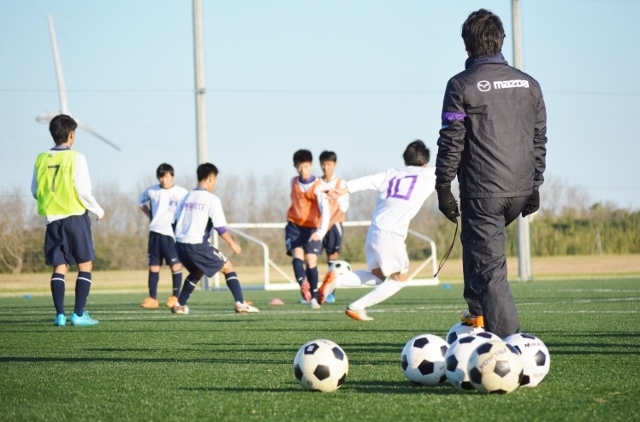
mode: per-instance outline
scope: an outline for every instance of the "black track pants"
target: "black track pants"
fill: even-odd
[[[470,312],[484,317],[485,329],[503,338],[520,331],[520,322],[507,278],[505,231],[507,226],[516,219],[526,204],[529,197],[503,198],[491,198],[460,199],[462,230],[461,228],[461,239],[463,250],[464,296]]]

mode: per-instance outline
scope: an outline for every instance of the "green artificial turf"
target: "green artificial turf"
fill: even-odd
[[[416,334],[431,333],[444,337],[465,305],[461,285],[407,288],[369,312],[375,322],[354,322],[344,315],[344,306],[369,290],[349,289],[337,291],[337,302],[314,312],[298,302],[298,292],[245,291],[245,296],[262,310],[259,314],[235,315],[229,291],[195,292],[190,301],[194,315],[173,315],[165,308],[150,311],[140,309],[141,294],[92,294],[87,307],[100,322],[97,327],[53,327],[54,312],[51,297],[0,298],[0,420],[166,420],[383,421],[481,421],[640,420],[640,324],[640,278],[511,283],[524,330],[544,340],[551,353],[551,371],[537,388],[521,388],[508,395],[485,395],[459,392],[448,385],[417,388],[406,380],[400,366],[400,354],[405,343]],[[344,386],[333,394],[303,391],[293,376],[293,359],[300,345],[315,338],[326,338],[337,342],[349,356],[350,370]],[[268,306],[268,301],[276,296],[284,300],[285,306]],[[71,287],[66,309],[71,312],[73,299]]]

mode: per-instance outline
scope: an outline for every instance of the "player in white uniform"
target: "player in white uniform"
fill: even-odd
[[[405,242],[410,221],[418,212],[435,187],[435,174],[434,169],[426,167],[430,157],[429,151],[422,141],[416,140],[408,145],[403,155],[406,169],[391,169],[384,172],[348,181],[346,189],[333,189],[327,194],[334,199],[344,194],[365,190],[377,190],[378,194],[365,244],[365,252],[369,271],[361,270],[343,274],[337,277],[333,272],[328,272],[318,294],[318,301],[321,305],[324,300],[338,286],[376,286],[374,290],[349,305],[346,310],[346,314],[353,319],[362,321],[373,320],[366,313],[366,309],[389,298],[400,290],[406,282],[409,265]]]
[[[203,275],[211,277],[220,270],[225,276],[227,285],[233,294],[235,301],[235,313],[257,313],[258,309],[244,302],[240,283],[232,264],[223,254],[209,243],[212,230],[215,229],[223,240],[228,243],[235,254],[241,253],[241,247],[232,238],[226,229],[227,222],[222,207],[220,199],[212,193],[216,186],[218,170],[216,166],[210,163],[204,163],[197,168],[198,187],[188,193],[178,207],[175,231],[177,252],[181,263],[189,272],[185,280],[177,302],[172,308],[172,312],[178,314],[189,314],[187,302],[196,285]]]
[[[329,224],[329,229],[323,239],[322,244],[327,256],[327,262],[330,271],[333,264],[338,260],[344,234],[343,224],[349,205],[349,195],[347,194],[340,197],[336,200],[329,199],[329,205],[331,212]],[[320,180],[320,186],[323,192],[336,189],[346,188],[346,180],[335,175],[335,169],[337,165],[337,156],[335,152],[331,151],[324,151],[318,156],[323,174]],[[333,293],[326,297],[326,303],[332,303],[336,301]]]
[[[291,180],[290,206],[287,212],[287,223],[285,227],[285,243],[287,254],[292,257],[292,265],[294,276],[300,287],[300,291],[304,301],[309,303],[312,310],[321,308],[316,299],[319,278],[317,266],[317,258],[322,252],[322,240],[329,229],[330,211],[328,199],[320,187],[320,180],[311,174],[313,157],[311,151],[304,149],[300,149],[293,154],[293,163],[298,176]]]
[[[150,219],[148,249],[148,263],[149,267],[148,282],[149,296],[142,302],[141,307],[147,309],[155,309],[159,307],[159,303],[157,299],[157,291],[160,267],[164,261],[171,268],[172,276],[172,294],[164,305],[170,308],[176,303],[182,282],[182,268],[177,256],[173,226],[177,206],[187,194],[189,190],[173,184],[174,176],[174,170],[172,166],[166,163],[161,163],[157,169],[156,174],[159,184],[147,188],[142,194],[139,200],[140,209]]]

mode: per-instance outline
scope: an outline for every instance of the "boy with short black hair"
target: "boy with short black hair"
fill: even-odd
[[[157,167],[156,176],[159,183],[149,187],[142,194],[139,200],[140,209],[150,220],[149,226],[148,255],[148,283],[149,295],[140,306],[146,309],[157,309],[159,305],[157,294],[160,267],[164,261],[171,268],[173,289],[171,294],[164,306],[171,308],[176,303],[182,282],[182,268],[178,258],[175,246],[175,239],[173,227],[177,206],[187,194],[189,190],[174,184],[174,169],[170,164],[162,163]]]
[[[179,205],[177,210],[175,231],[176,241],[176,248],[180,262],[189,272],[185,280],[177,302],[172,308],[172,313],[181,314],[189,314],[187,302],[196,285],[203,275],[211,277],[220,271],[225,275],[227,285],[231,291],[235,301],[235,313],[258,313],[258,309],[246,303],[243,298],[241,286],[233,266],[223,253],[212,246],[209,242],[212,230],[215,229],[220,237],[227,243],[236,254],[241,253],[241,247],[232,238],[226,229],[227,223],[220,199],[212,193],[216,186],[218,171],[217,167],[210,163],[205,163],[198,166],[197,172],[198,182],[198,187],[188,193]]]
[[[369,271],[360,270],[346,273],[337,276],[331,271],[327,274],[318,294],[318,300],[321,305],[327,296],[337,287],[344,286],[356,287],[363,286],[375,286],[373,290],[348,306],[345,312],[350,318],[360,321],[374,320],[366,314],[366,309],[387,299],[397,293],[405,284],[408,277],[409,261],[405,243],[410,222],[420,209],[426,200],[435,189],[435,173],[433,168],[426,168],[430,158],[429,150],[422,141],[416,140],[408,145],[403,154],[405,169],[390,169],[384,172],[348,181],[346,188],[329,191],[329,197],[336,198],[342,195],[363,190],[378,190],[376,203],[365,243],[365,254]]]
[[[321,308],[316,299],[318,283],[317,259],[322,250],[322,240],[329,228],[330,210],[328,200],[322,189],[320,180],[311,174],[313,157],[309,150],[302,149],[295,152],[293,156],[293,163],[299,175],[291,180],[291,205],[287,214],[287,224],[285,230],[285,237],[287,254],[293,258],[292,264],[295,277],[300,286],[301,296],[308,301],[312,310]]]
[[[333,264],[338,260],[344,234],[343,224],[349,205],[349,195],[347,194],[340,197],[336,200],[328,198],[330,209],[330,219],[328,232],[323,239],[323,247],[327,256],[327,262],[330,271]],[[337,165],[337,154],[332,151],[324,151],[320,154],[319,159],[323,175],[320,179],[322,191],[326,192],[332,189],[340,189],[346,187],[345,180],[335,175],[335,169]],[[326,297],[327,304],[336,301],[333,293]]]
[[[92,326],[98,324],[98,320],[93,319],[85,309],[92,281],[92,261],[96,258],[90,219],[88,213],[92,213],[100,220],[104,215],[104,211],[93,196],[86,158],[80,153],[71,149],[75,141],[77,124],[75,120],[68,115],[60,114],[51,120],[49,130],[56,146],[49,150],[38,155],[35,162],[31,190],[38,203],[38,213],[46,217],[46,231],[44,245],[46,264],[54,268],[50,283],[56,314],[53,326],[66,326],[67,319],[64,311],[65,277],[70,265],[77,265],[78,273],[75,289],[75,305],[71,320],[72,326]]]

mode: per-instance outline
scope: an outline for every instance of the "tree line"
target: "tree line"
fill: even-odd
[[[557,182],[543,184],[541,210],[533,216],[530,226],[531,251],[534,256],[605,254],[640,254],[640,211],[618,207],[614,204],[590,203],[586,194],[580,189]],[[147,268],[146,256],[148,233],[148,220],[138,207],[138,193],[130,193],[113,186],[96,186],[93,193],[106,211],[104,219],[93,223],[94,239],[97,257],[93,265],[95,270],[130,270]],[[35,200],[24,196],[17,188],[0,195],[0,273],[47,272],[51,269],[44,264],[43,243],[45,228],[43,218],[37,215]],[[284,222],[289,203],[289,192],[281,187],[282,179],[278,174],[265,177],[245,176],[227,176],[220,180],[216,193],[221,198],[228,222]],[[433,238],[440,258],[453,242],[455,225],[441,215],[437,208],[437,200],[434,193],[412,223],[410,228]],[[279,265],[285,265],[291,261],[285,254],[284,229],[246,229],[246,233],[269,244],[271,259]],[[367,227],[346,227],[341,259],[353,262],[365,262],[363,248]],[[375,192],[362,192],[351,196],[347,220],[369,220],[375,201]],[[236,239],[243,248],[243,253],[232,258],[235,265],[262,265],[262,249],[236,235]],[[417,238],[410,236],[406,239],[411,260],[426,259],[430,253],[430,246]],[[507,228],[507,253],[513,256],[517,255],[517,232],[515,223]],[[462,250],[459,236],[456,236],[450,258],[460,258]],[[221,241],[221,250],[230,257],[232,253]]]

